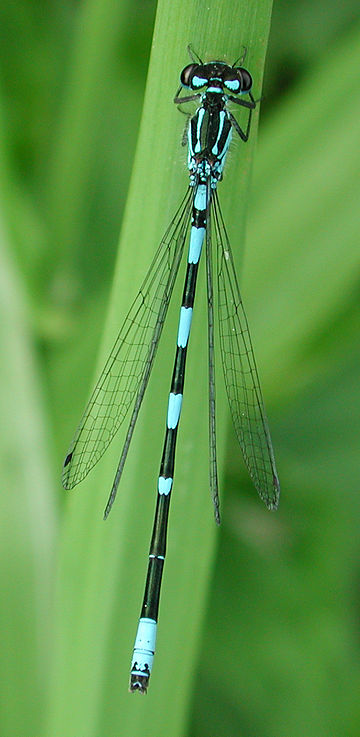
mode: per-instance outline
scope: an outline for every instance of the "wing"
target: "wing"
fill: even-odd
[[[207,185],[206,242],[206,269],[207,291],[208,333],[209,387],[209,394],[208,398],[209,406],[209,454],[210,476],[210,489],[214,507],[214,514],[216,523],[220,525],[220,508],[218,484],[217,461],[216,426],[215,397],[215,365],[214,334],[214,309],[213,286],[213,266],[211,204],[210,185],[209,180]]]
[[[235,430],[249,473],[259,494],[269,509],[275,509],[278,505],[280,489],[271,441],[248,324],[240,294],[230,245],[222,216],[216,191],[213,196],[212,221],[217,250],[218,286],[218,310],[221,353],[226,389]]]
[[[192,205],[192,191],[189,189],[162,240],[143,283],[128,313],[107,361],[88,403],[65,460],[62,478],[63,487],[70,490],[83,479],[102,456],[122,423],[135,396],[142,385],[143,396],[155,356],[180,262],[188,228]]]

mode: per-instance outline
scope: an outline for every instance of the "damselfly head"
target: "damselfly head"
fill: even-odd
[[[247,94],[251,90],[252,84],[252,78],[249,72],[243,67],[231,67],[225,63],[220,61],[215,61],[205,64],[190,63],[182,71],[180,77],[181,86],[196,90],[210,86],[222,90],[224,89],[234,94]]]

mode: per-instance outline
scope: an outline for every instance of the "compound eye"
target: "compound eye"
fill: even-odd
[[[184,68],[181,73],[180,77],[180,81],[182,86],[190,88],[194,90],[200,89],[208,83],[208,78],[204,74],[204,67],[201,65],[193,63]]]
[[[187,87],[192,87],[192,79],[196,71],[199,67],[199,65],[197,64],[192,63],[185,67],[182,71],[180,77],[180,81],[182,86]]]
[[[252,78],[250,73],[246,69],[242,68],[236,68],[234,71],[236,72],[236,76],[239,82],[239,87],[236,93],[244,94],[248,93],[251,89],[252,85]]]

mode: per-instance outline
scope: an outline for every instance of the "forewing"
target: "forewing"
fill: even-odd
[[[218,310],[221,353],[226,389],[235,430],[249,473],[260,496],[270,509],[274,509],[278,506],[280,487],[276,469],[273,450],[259,380],[248,324],[240,294],[230,245],[222,217],[216,191],[213,196],[212,225],[217,248],[218,288]]]
[[[158,344],[182,254],[190,217],[192,202],[192,193],[189,189],[161,242],[145,279],[127,315],[107,361],[88,403],[65,460],[62,478],[63,486],[67,489],[71,489],[83,479],[97,462],[105,451],[124,420],[131,404],[141,384],[147,383]]]

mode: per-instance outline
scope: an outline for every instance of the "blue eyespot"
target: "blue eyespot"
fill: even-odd
[[[191,86],[194,88],[200,88],[204,86],[208,83],[208,79],[200,77],[194,75],[191,81]]]

